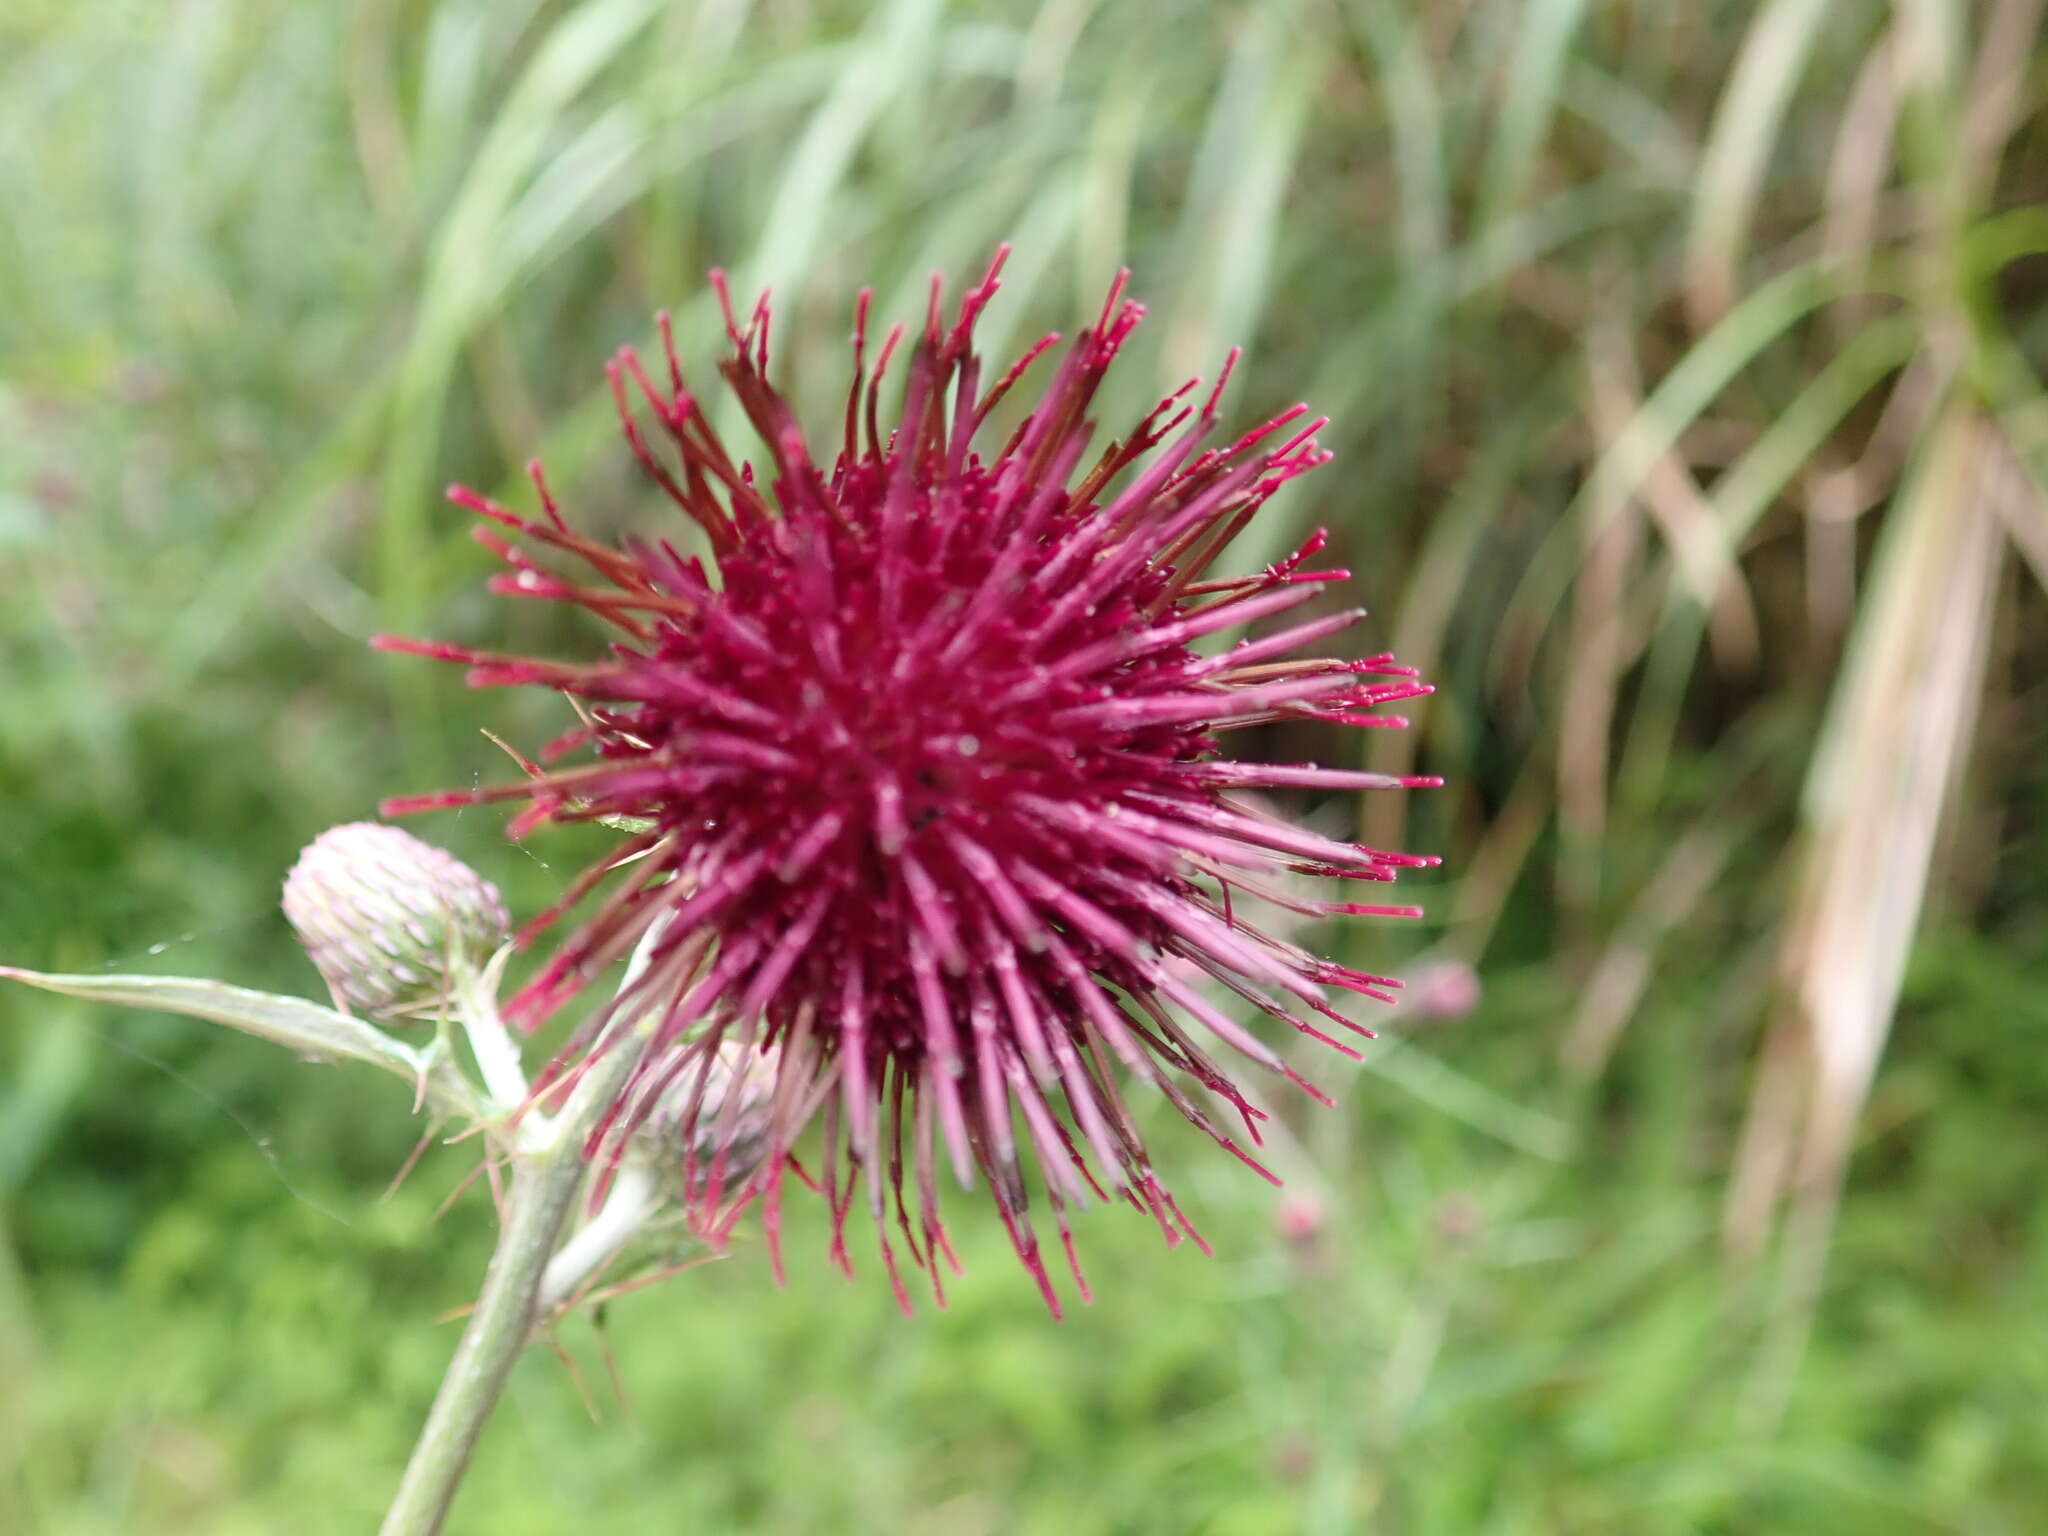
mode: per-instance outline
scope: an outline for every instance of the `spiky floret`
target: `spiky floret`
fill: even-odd
[[[1090,400],[1142,313],[1118,280],[1035,406],[990,454],[990,415],[1058,338],[1048,335],[990,384],[971,346],[976,322],[997,288],[1003,252],[946,324],[936,278],[892,430],[881,429],[883,378],[904,334],[892,329],[869,366],[866,293],[857,306],[851,383],[831,464],[820,464],[768,376],[770,313],[765,294],[743,327],[714,272],[732,350],[720,370],[768,449],[765,480],[727,451],[686,383],[663,315],[664,381],[623,348],[608,368],[625,437],[647,475],[692,522],[711,563],[655,536],[605,546],[571,529],[535,465],[541,516],[528,519],[460,486],[450,497],[524,542],[479,525],[476,535],[510,565],[495,590],[584,607],[618,631],[606,659],[570,664],[383,637],[380,646],[466,663],[472,685],[536,684],[568,694],[584,723],[543,750],[524,783],[389,801],[386,813],[524,798],[515,836],[546,822],[621,818],[637,829],[524,931],[526,940],[601,888],[607,892],[508,1009],[535,1028],[638,947],[637,980],[584,1021],[549,1073],[556,1082],[604,1049],[638,1049],[637,1072],[588,1148],[603,1157],[659,1106],[681,1104],[687,1146],[723,1048],[776,1049],[767,1152],[744,1178],[695,1180],[713,1231],[759,1197],[774,1258],[782,1180],[793,1170],[832,1202],[835,1261],[850,1269],[843,1227],[862,1180],[892,1281],[904,1295],[889,1226],[940,1288],[939,1164],[987,1181],[1018,1253],[1057,1312],[1027,1210],[1031,1164],[1071,1261],[1068,1207],[1113,1193],[1156,1217],[1170,1242],[1194,1234],[1152,1168],[1118,1078],[1147,1081],[1218,1143],[1270,1178],[1212,1107],[1228,1107],[1254,1146],[1263,1115],[1218,1062],[1216,1047],[1318,1093],[1216,1000],[1217,987],[1291,1028],[1357,1054],[1309,1018],[1368,1034],[1327,1001],[1332,986],[1387,1000],[1394,981],[1344,968],[1245,924],[1231,893],[1267,895],[1305,912],[1411,915],[1413,908],[1301,900],[1259,878],[1294,871],[1379,882],[1427,861],[1295,829],[1231,792],[1268,785],[1371,790],[1436,781],[1219,758],[1219,736],[1286,715],[1387,727],[1378,705],[1429,691],[1386,655],[1353,662],[1295,657],[1358,619],[1356,609],[1298,622],[1209,656],[1193,642],[1282,614],[1348,573],[1307,568],[1323,537],[1254,576],[1207,575],[1232,538],[1283,483],[1327,460],[1300,405],[1223,445],[1205,449],[1231,362],[1203,398],[1191,380],[1086,466]],[[796,1138],[816,1122],[823,1150],[815,1177],[795,1163]],[[636,417],[635,392],[668,444],[660,453]],[[534,550],[572,557],[581,577],[543,566]],[[610,1027],[624,1013],[647,1022],[630,1037]]]

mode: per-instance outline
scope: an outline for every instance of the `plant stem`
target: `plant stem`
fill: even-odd
[[[543,1148],[515,1157],[505,1219],[477,1301],[380,1530],[382,1536],[433,1536],[442,1529],[483,1428],[538,1317],[540,1286],[588,1168],[582,1142],[595,1116],[622,1086],[639,1055],[631,1038],[619,1039],[592,1065],[555,1123],[556,1133]]]
[[[557,1250],[547,1267],[537,1294],[537,1308],[545,1316],[569,1300],[641,1230],[662,1201],[659,1181],[651,1168],[627,1161],[618,1170],[603,1207]]]
[[[506,1218],[477,1301],[381,1529],[382,1536],[431,1536],[441,1530],[482,1429],[531,1330],[540,1281],[585,1172],[575,1144],[555,1146],[544,1158],[515,1163]]]
[[[481,974],[469,970],[460,981],[461,994],[457,1014],[496,1114],[507,1114],[526,1101],[529,1091],[518,1048],[509,1037],[497,1007],[498,987],[507,950],[501,950]]]

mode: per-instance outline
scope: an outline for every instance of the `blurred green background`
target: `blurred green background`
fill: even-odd
[[[1365,1070],[1303,1058],[1342,1108],[1287,1105],[1289,1201],[1163,1123],[1159,1153],[1218,1254],[1164,1253],[1149,1222],[1105,1211],[1081,1223],[1098,1301],[1054,1327],[991,1222],[955,1221],[969,1269],[947,1313],[900,1318],[872,1263],[853,1286],[827,1275],[813,1215],[781,1292],[754,1245],[576,1323],[521,1364],[453,1524],[458,1532],[2029,1532],[2048,1523],[2048,1057],[2048,497],[2048,82],[2040,0],[1159,4],[584,0],[9,0],[0,30],[0,960],[52,969],[172,971],[314,992],[274,902],[296,847],[387,794],[500,772],[480,724],[530,746],[560,726],[545,700],[465,694],[452,671],[367,652],[373,628],[572,646],[482,593],[486,560],[437,489],[456,476],[516,497],[519,465],[541,451],[582,521],[614,530],[658,511],[612,434],[600,363],[669,305],[703,376],[717,346],[703,269],[777,289],[781,369],[800,398],[831,411],[854,287],[905,316],[933,267],[964,275],[1014,240],[992,351],[1089,313],[1120,263],[1152,310],[1106,421],[1242,341],[1241,413],[1313,401],[1339,460],[1281,496],[1240,554],[1249,565],[1326,522],[1387,644],[1441,685],[1406,738],[1288,743],[1447,775],[1444,791],[1303,811],[1444,857],[1422,922],[1333,932],[1332,946],[1450,984],[1476,966],[1484,1000],[1464,1017],[1394,1016]],[[472,1154],[447,1148],[383,1198],[418,1129],[389,1085],[165,1016],[120,1014],[0,991],[0,1530],[46,1533],[361,1532],[380,1512],[489,1251],[489,1203],[474,1190],[435,1220]],[[588,849],[567,833],[509,847],[493,814],[418,822],[534,911]]]

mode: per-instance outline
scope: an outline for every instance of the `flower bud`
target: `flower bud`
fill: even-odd
[[[1282,1198],[1274,1212],[1274,1227],[1281,1237],[1295,1247],[1306,1247],[1313,1244],[1321,1235],[1326,1221],[1322,1202],[1312,1195],[1292,1192]]]
[[[677,1197],[689,1203],[703,1198],[714,1179],[728,1194],[744,1184],[755,1171],[767,1149],[780,1052],[773,1046],[764,1051],[729,1041],[718,1046],[705,1073],[700,1095],[695,1071],[686,1071],[669,1087],[641,1130]]]
[[[1415,1022],[1448,1023],[1464,1018],[1476,1010],[1482,999],[1482,984],[1477,972],[1465,961],[1454,959],[1442,959],[1425,963],[1407,974],[1402,999],[1410,1019]]]
[[[284,882],[283,907],[288,920],[340,1005],[386,1018],[442,998],[451,975],[477,966],[505,939],[510,924],[497,890],[460,860],[395,828],[372,823],[352,823],[328,829],[305,848]]]

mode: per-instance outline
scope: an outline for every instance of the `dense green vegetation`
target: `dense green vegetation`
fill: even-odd
[[[1351,1532],[2030,1532],[2048,1505],[2048,1212],[2036,1166],[2048,1115],[2048,833],[2048,396],[2048,167],[2040,0],[1716,3],[1327,0],[1212,6],[389,0],[343,6],[16,0],[0,16],[0,960],[57,969],[159,969],[313,991],[274,902],[296,847],[388,793],[499,772],[479,725],[531,744],[559,727],[543,700],[463,694],[441,670],[369,654],[377,627],[545,646],[534,616],[494,602],[443,480],[508,487],[536,451],[587,522],[617,529],[652,511],[613,435],[599,365],[666,305],[701,358],[716,341],[702,270],[777,289],[782,365],[799,397],[833,410],[853,288],[904,315],[934,266],[960,275],[1015,241],[991,347],[1074,321],[1125,261],[1151,311],[1119,407],[1245,343],[1242,413],[1309,399],[1340,458],[1278,499],[1245,562],[1328,523],[1385,643],[1439,682],[1409,738],[1368,742],[1379,766],[1414,756],[1451,786],[1365,808],[1374,841],[1443,852],[1423,923],[1330,935],[1379,967],[1475,964],[1485,1001],[1462,1020],[1393,1028],[1365,1071],[1303,1058],[1343,1107],[1288,1106],[1291,1207],[1160,1118],[1160,1153],[1218,1254],[1165,1253],[1148,1222],[1098,1212],[1080,1232],[1098,1300],[1054,1327],[993,1226],[958,1222],[968,1272],[946,1313],[900,1318],[872,1265],[853,1286],[801,1261],[779,1292],[754,1244],[574,1323],[523,1363],[454,1522],[459,1531]],[[465,1148],[439,1149],[386,1197],[419,1129],[381,1079],[296,1064],[251,1039],[0,991],[0,1530],[55,1533],[363,1531],[381,1508],[488,1253],[491,1218]],[[474,812],[418,824],[536,911],[587,847],[563,832],[515,849]],[[1304,755],[1359,751],[1335,736],[1271,744]]]

